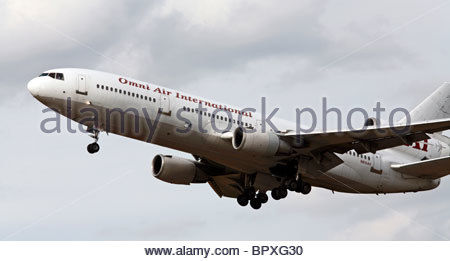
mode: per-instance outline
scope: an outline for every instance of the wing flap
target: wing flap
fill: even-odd
[[[395,170],[404,174],[410,175],[415,177],[429,179],[436,179],[441,178],[450,174],[450,157],[444,157],[442,158],[434,159],[404,164],[395,164],[390,167]]]

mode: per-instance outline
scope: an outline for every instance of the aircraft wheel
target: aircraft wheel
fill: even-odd
[[[311,185],[309,183],[303,182],[301,186],[301,193],[305,195],[306,195],[310,193],[312,189]]]
[[[268,202],[268,197],[266,193],[258,193],[256,197],[262,204],[264,204]]]
[[[279,190],[280,189],[276,188],[271,191],[271,195],[274,200],[280,200],[281,198],[279,191]]]
[[[244,195],[240,195],[237,197],[237,201],[240,206],[244,207],[248,205],[249,203],[249,199]]]
[[[288,194],[288,190],[285,188],[280,188],[280,193],[279,191],[281,198],[282,199],[286,198]]]
[[[251,198],[250,204],[252,208],[256,210],[261,208],[262,204],[262,202],[257,198],[253,198],[252,200]]]
[[[298,187],[299,184],[298,183],[296,180],[290,180],[292,181],[288,182],[287,187],[289,191],[296,191]]]
[[[97,153],[100,149],[100,148],[99,144],[95,142],[96,143],[89,144],[87,147],[88,152],[91,154]]]

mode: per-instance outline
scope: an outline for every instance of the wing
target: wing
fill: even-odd
[[[311,133],[307,134],[288,133],[279,133],[278,135],[283,139],[290,139],[291,144],[297,144],[294,148],[297,155],[304,155],[312,157],[316,160],[318,168],[322,171],[326,171],[338,165],[342,162],[334,153],[344,153],[348,151],[353,150],[361,154],[370,152],[375,153],[376,151],[404,145],[410,145],[414,142],[429,139],[428,133],[434,133],[450,129],[450,119],[442,119],[415,123],[407,125],[405,124],[399,124],[392,126],[381,127],[371,126],[363,130],[357,130],[322,132]]]
[[[395,164],[391,166],[391,168],[402,173],[420,178],[431,179],[437,179],[446,176],[450,174],[450,157],[444,157],[442,158],[434,159],[417,162],[410,163],[406,164]]]
[[[376,151],[412,143],[418,141],[429,139],[428,133],[434,133],[450,129],[450,118],[443,120],[438,120],[416,123],[408,125],[397,125],[390,127],[369,127],[365,130],[324,132],[305,134],[295,134],[287,133],[278,135],[299,140],[301,145],[296,147],[296,151],[310,153],[316,151],[324,151],[340,153],[344,153],[353,149],[360,153],[376,152]],[[299,142],[292,141],[298,144]]]

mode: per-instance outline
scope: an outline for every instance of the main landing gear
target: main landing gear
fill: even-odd
[[[282,186],[272,189],[271,195],[274,200],[279,200],[283,199],[287,197],[289,191],[300,193],[306,195],[311,192],[311,186],[308,182],[303,182],[300,180],[293,179],[286,182],[284,182]],[[266,193],[261,191],[257,193],[254,187],[247,187],[242,194],[237,197],[237,201],[239,205],[244,207],[249,205],[256,210],[261,208],[263,204],[268,203],[268,197]]]
[[[245,190],[244,189],[244,193],[238,196],[237,199],[238,204],[244,207],[248,205],[249,203],[252,208],[256,210],[261,208],[262,205],[268,202],[268,197],[266,193],[262,192],[260,192],[256,193],[255,189],[252,187]]]
[[[94,128],[89,128],[87,131],[91,133],[93,133],[89,136],[95,139],[95,142],[90,144],[87,146],[87,150],[90,154],[94,154],[98,152],[100,149],[100,147],[98,143],[99,137],[99,135],[100,131]]]
[[[288,191],[300,193],[306,195],[310,193],[311,191],[311,186],[310,184],[306,182],[302,182],[301,180],[290,180],[284,185],[274,189],[271,191],[271,195],[274,200],[278,200],[286,198],[288,194]]]
[[[301,180],[292,180],[287,182],[287,189],[290,191],[304,194],[305,195],[309,194],[311,191],[311,186],[310,184],[306,182],[302,182]]]

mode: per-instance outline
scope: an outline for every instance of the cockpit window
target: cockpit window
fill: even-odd
[[[38,76],[41,77],[48,76],[55,79],[64,81],[64,74],[62,73],[55,73],[51,72],[49,73],[43,73],[40,75]]]

